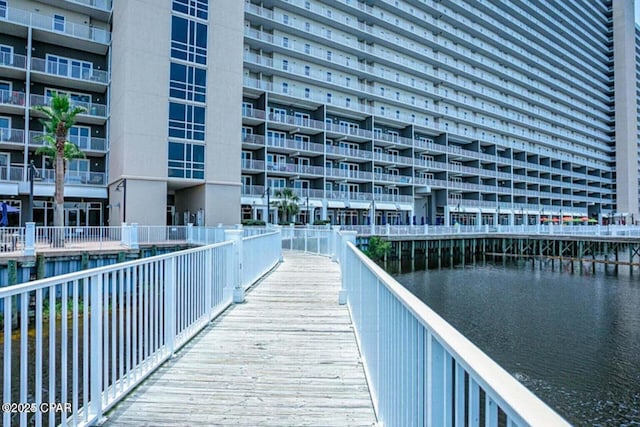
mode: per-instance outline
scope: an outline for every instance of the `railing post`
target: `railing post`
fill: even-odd
[[[102,417],[102,391],[103,386],[102,382],[103,376],[103,289],[102,274],[91,276],[90,283],[90,335],[91,339],[90,360],[90,413],[96,415],[98,420]]]
[[[35,256],[35,222],[27,222],[25,230],[25,237],[24,256]]]
[[[168,353],[173,355],[175,349],[176,327],[176,311],[177,307],[175,299],[176,291],[176,275],[175,257],[171,257],[165,260],[164,269],[165,292],[164,305],[164,311],[165,343]]]
[[[339,304],[342,305],[346,304],[347,300],[346,273],[349,267],[346,259],[347,251],[347,242],[351,242],[355,245],[357,232],[353,231],[347,231],[343,232],[342,231],[341,252],[340,266],[341,270],[341,288],[339,292]]]
[[[330,236],[331,242],[330,240],[331,250],[331,258],[333,262],[339,261],[338,260],[338,254],[340,237],[339,233],[340,227],[338,226],[332,226],[332,231]]]
[[[127,223],[125,222],[124,221],[121,225],[121,245],[125,246],[129,246],[129,242],[127,236]]]
[[[391,233],[391,227],[389,223],[387,223],[386,226],[386,234],[388,237]]]
[[[193,231],[194,233],[193,225],[194,224],[190,223],[188,224],[187,225],[187,244],[193,244],[194,242]]]
[[[139,248],[138,241],[138,224],[136,223],[132,223],[129,228],[130,242],[130,248],[133,249],[137,249]]]
[[[245,300],[245,295],[243,281],[243,268],[242,270],[243,259],[242,242],[243,230],[235,229],[230,230],[225,230],[225,241],[233,241],[233,249],[231,273],[231,277],[233,289],[233,303],[243,303]]]

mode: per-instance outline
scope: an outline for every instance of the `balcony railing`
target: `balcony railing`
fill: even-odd
[[[38,72],[90,82],[98,83],[106,85],[109,81],[109,73],[103,70],[89,69],[85,69],[78,66],[74,66],[69,64],[61,65],[56,61],[52,61],[39,58],[32,58],[32,70]]]
[[[15,24],[27,26],[62,34],[103,44],[108,44],[111,39],[111,33],[105,29],[66,21],[62,23],[55,21],[53,17],[39,14],[24,10],[11,7],[7,7],[4,15],[0,16],[0,20],[4,20]],[[95,0],[96,3],[100,3],[100,0]]]
[[[107,114],[107,106],[103,104],[99,104],[87,102],[84,102],[72,99],[70,102],[72,106],[76,106],[84,108],[85,112],[81,114],[96,117],[106,118]],[[52,97],[32,94],[30,98],[32,106],[41,105],[50,105]]]
[[[0,66],[5,67],[12,67],[22,69],[26,69],[26,60],[27,60],[26,56],[12,53],[4,52],[0,52]]]
[[[24,107],[25,105],[25,93],[16,91],[0,90],[0,105],[10,105]]]
[[[106,185],[106,174],[103,172],[81,171],[67,171],[65,175],[65,184],[72,185]],[[39,169],[38,172],[40,175],[40,182],[49,183],[55,183],[55,170],[51,169]],[[22,175],[17,181],[22,180]]]
[[[67,0],[68,2],[75,3],[88,6],[105,11],[112,11],[112,0]]]
[[[24,130],[20,129],[12,129],[0,128],[0,143],[18,144],[20,145],[24,144]]]
[[[23,166],[15,166],[0,166],[0,181],[21,181],[23,174]]]
[[[107,152],[107,141],[105,138],[89,137],[69,137],[69,141],[75,144],[81,151]],[[40,146],[44,145],[44,141],[38,138],[38,137],[43,135],[42,132],[34,131],[30,131],[29,136],[29,146]]]

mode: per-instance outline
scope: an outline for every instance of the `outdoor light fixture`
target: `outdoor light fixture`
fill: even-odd
[[[122,192],[123,194],[122,222],[126,224],[126,178],[121,180],[115,188],[116,193],[117,192]],[[116,204],[119,206],[119,203]]]

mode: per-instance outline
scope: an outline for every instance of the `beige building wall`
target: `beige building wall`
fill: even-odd
[[[213,0],[209,2],[210,17],[209,24],[208,59],[206,153],[206,184],[203,188],[206,195],[205,220],[207,225],[215,225],[219,223],[231,224],[240,222],[241,172],[241,131],[242,125],[241,110],[242,98],[244,1]]]
[[[628,213],[627,221],[631,221],[630,215],[634,215],[634,219],[639,219],[638,208],[638,154],[637,107],[636,94],[637,88],[636,69],[634,1],[624,0],[613,0],[614,69],[615,83],[615,114],[617,213]]]
[[[124,178],[127,182],[126,207],[126,221],[142,224],[166,224],[167,191],[174,192],[176,211],[179,222],[183,222],[186,210],[193,214],[202,208],[207,225],[240,222],[241,132],[242,73],[243,62],[242,55],[244,7],[243,2],[216,0],[209,3],[205,156],[205,182],[180,179],[167,179],[167,161],[171,19],[171,0],[114,0],[113,23],[112,86],[111,109],[110,188],[114,188]],[[110,222],[116,226],[118,218],[114,215]]]
[[[113,32],[111,66],[112,77],[110,107],[111,114],[109,167],[110,189],[123,179],[127,179],[127,193],[126,202],[127,222],[132,223],[162,225],[166,223],[166,203],[168,97],[171,1],[146,0],[113,0]],[[111,217],[110,224],[117,226],[118,218]]]

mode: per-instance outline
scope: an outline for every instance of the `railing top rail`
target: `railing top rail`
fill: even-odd
[[[452,326],[394,279],[365,255],[351,242],[347,242],[347,246],[358,258],[380,281],[390,292],[398,298],[423,326],[427,328],[466,371],[474,375],[474,380],[486,391],[490,391],[492,399],[502,408],[507,408],[511,410],[508,415],[520,425],[552,425],[556,426],[569,425],[563,418],[547,405]]]
[[[158,255],[151,257],[119,263],[71,273],[46,278],[6,287],[0,287],[0,299],[7,297],[18,295],[22,293],[32,291],[61,283],[84,279],[90,277],[148,263],[185,255],[207,249],[213,249],[226,246],[233,245],[232,241],[227,241],[210,245],[197,247],[176,252]]]
[[[243,237],[243,241],[254,240],[252,239],[262,238],[266,236],[270,236],[278,234],[281,231],[277,230],[270,230],[272,231],[267,231],[263,233],[259,234],[255,234],[250,236],[247,236]],[[238,229],[242,231],[244,229]]]

